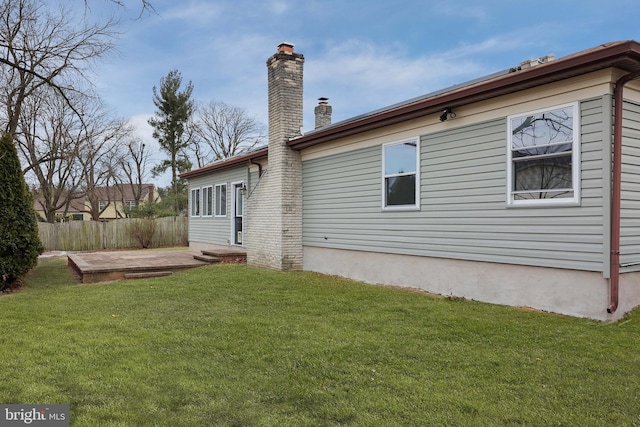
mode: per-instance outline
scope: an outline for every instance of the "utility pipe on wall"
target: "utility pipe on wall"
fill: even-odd
[[[259,179],[262,175],[263,171],[262,164],[258,162],[255,161],[255,159],[251,158],[250,163],[254,165],[257,165],[258,167]]]
[[[618,307],[619,299],[620,255],[620,236],[621,214],[621,180],[622,158],[622,130],[623,108],[623,93],[624,85],[630,81],[640,77],[640,71],[636,71],[625,75],[619,78],[616,83],[614,91],[614,107],[613,152],[612,183],[611,226],[611,240],[610,267],[611,271],[610,278],[610,298],[609,305],[607,309],[607,313],[614,313]]]

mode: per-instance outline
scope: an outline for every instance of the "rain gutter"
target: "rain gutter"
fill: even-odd
[[[610,292],[609,304],[607,310],[608,313],[614,313],[618,307],[619,301],[620,255],[621,213],[622,147],[623,113],[623,95],[624,85],[630,81],[640,77],[640,71],[635,71],[627,74],[619,78],[616,83],[614,91],[614,121],[612,181],[611,229],[610,256],[610,268],[611,270],[609,282]]]

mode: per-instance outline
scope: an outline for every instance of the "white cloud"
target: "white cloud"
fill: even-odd
[[[305,69],[306,92],[319,91],[317,96],[327,96],[344,105],[335,105],[334,109],[340,117],[340,111],[356,115],[431,92],[481,75],[485,70],[481,63],[459,55],[453,55],[449,52],[425,54],[410,57],[402,48],[376,45],[369,43],[352,40],[330,49],[320,56],[307,62]],[[323,88],[333,88],[334,94],[322,93]]]
[[[350,41],[330,49],[323,55],[308,62],[307,68],[311,70],[307,77],[308,81],[321,81],[326,80],[352,82],[372,89],[387,90],[391,88],[401,88],[410,86],[437,89],[444,82],[463,76],[472,75],[482,70],[481,66],[460,53],[448,52],[425,54],[414,56],[409,56],[401,49],[397,49],[356,41]]]
[[[522,50],[523,47],[527,46],[531,43],[516,35],[509,35],[511,36],[493,37],[475,43],[461,42],[455,47],[442,55],[453,60],[460,58],[466,58],[488,54],[494,55],[509,52]]]
[[[148,119],[152,117],[154,113],[144,113],[140,114],[136,114],[129,118],[129,124],[133,126],[135,130],[135,136],[141,139],[144,143],[148,143],[151,141],[156,141],[153,137],[153,129],[148,123]]]
[[[305,92],[307,96],[305,108],[305,124],[313,123],[312,111],[316,98],[322,96],[329,97],[334,113],[334,122],[381,108],[505,69],[527,59],[527,54],[523,49],[531,49],[526,34],[486,38],[473,43],[462,42],[447,50],[414,52],[400,44],[382,45],[355,39],[344,41],[316,54],[312,59],[307,59],[305,66]],[[509,62],[511,57],[516,58]]]
[[[224,10],[224,6],[220,2],[202,1],[192,1],[190,2],[180,1],[171,4],[173,6],[159,13],[160,17],[166,20],[171,20],[186,21],[190,25],[198,24],[209,25],[217,18],[221,16]]]
[[[277,15],[281,15],[284,14],[290,10],[290,5],[287,1],[279,0],[276,0],[272,1],[268,4],[269,8],[273,13]]]

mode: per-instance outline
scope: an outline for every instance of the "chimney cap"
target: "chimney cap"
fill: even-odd
[[[278,53],[293,53],[294,51],[294,44],[287,42],[283,42],[278,45]]]
[[[319,105],[326,105],[328,102],[329,98],[325,97],[320,97],[319,99],[318,97]]]

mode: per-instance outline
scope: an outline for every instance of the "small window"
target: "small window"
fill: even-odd
[[[244,186],[241,184],[235,186],[236,191],[235,196],[235,216],[237,217],[241,217],[243,216],[244,206],[244,198],[243,191]],[[245,192],[247,190],[245,189],[244,189]]]
[[[576,103],[545,110],[508,117],[508,171],[507,200],[508,205],[523,206],[570,204],[578,204],[580,191],[580,173],[578,104]]]
[[[419,209],[419,140],[416,138],[414,139],[391,143],[383,145],[383,209]]]
[[[105,210],[109,204],[109,202],[107,201],[99,201],[98,204],[98,210],[101,212]]]
[[[213,216],[213,187],[209,186],[202,189],[203,195],[202,193],[203,202],[202,200],[203,208],[203,216]]]
[[[200,190],[201,189],[197,188],[191,190],[191,216],[194,217],[200,216]]]
[[[215,216],[223,217],[227,215],[226,210],[227,184],[219,184],[215,186]]]

